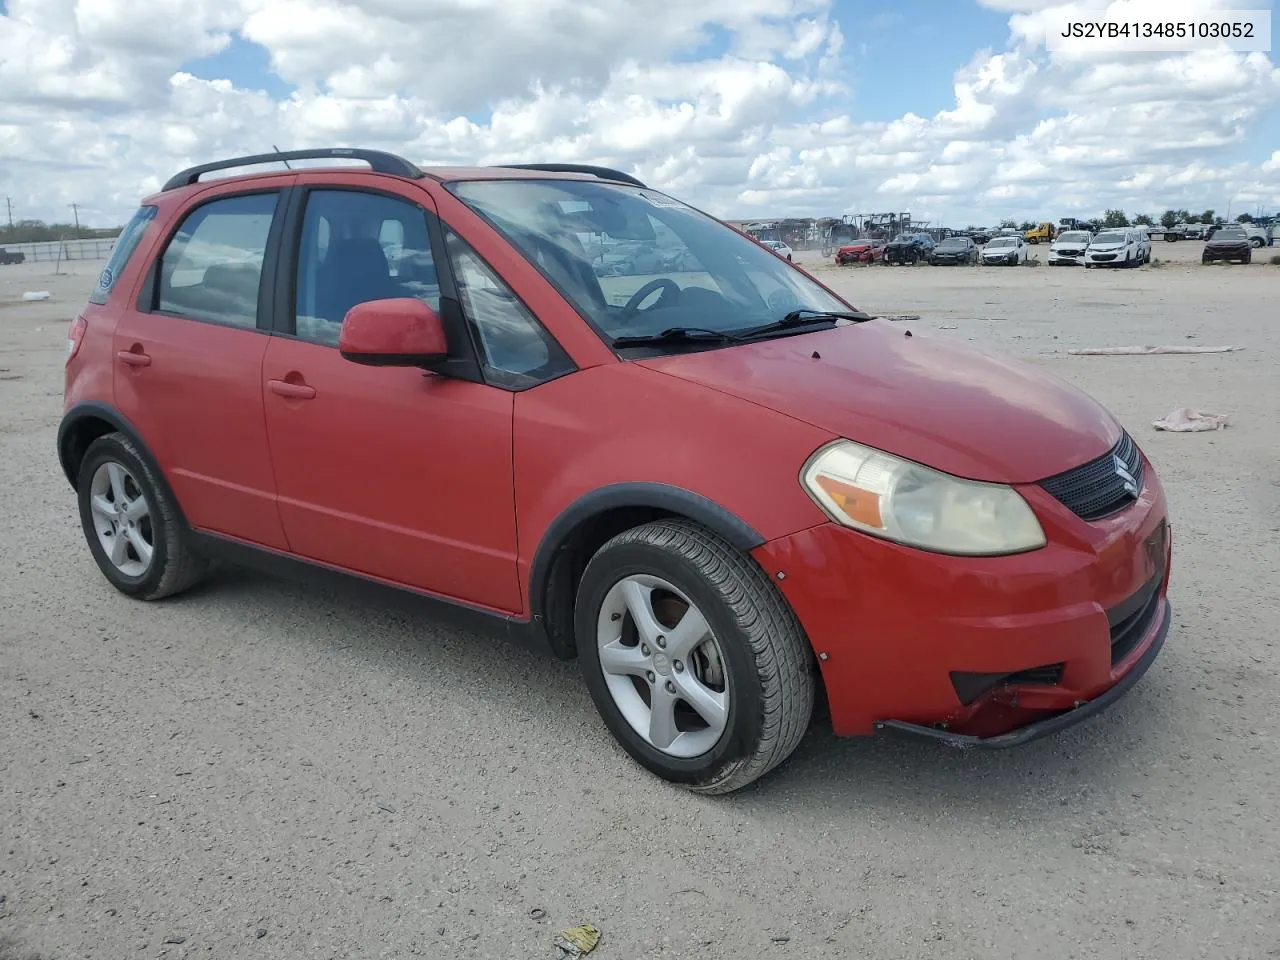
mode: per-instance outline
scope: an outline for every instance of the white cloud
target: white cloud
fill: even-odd
[[[815,215],[893,209],[963,222],[1095,213],[1112,206],[1157,213],[1164,205],[1225,207],[1228,198],[1280,206],[1280,153],[1259,164],[1236,162],[1232,151],[1252,144],[1263,114],[1280,102],[1280,73],[1267,54],[1216,53],[1077,56],[1043,48],[1046,28],[1065,8],[1095,17],[1111,0],[979,0],[1010,17],[1007,48],[978,52],[955,70],[952,106],[931,115],[909,113],[888,123],[859,120],[859,104],[877,92],[849,88],[843,58],[851,55],[828,0],[659,0],[637,5],[624,0],[116,0],[9,0],[0,34],[0,192],[11,196],[21,217],[60,218],[74,199],[95,223],[116,222],[179,167],[217,157],[312,145],[359,144],[395,150],[423,163],[493,163],[552,159],[617,165],[723,215]],[[287,100],[184,72],[191,60],[223,51],[235,33],[266,48],[274,72],[297,89]],[[851,39],[903,26],[883,17]],[[1200,10],[1246,4],[1241,0],[1194,0]],[[1122,0],[1159,7],[1175,0]]]

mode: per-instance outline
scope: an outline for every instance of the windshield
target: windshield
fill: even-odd
[[[1224,238],[1230,236],[1242,237],[1247,235],[1244,228],[1235,226],[1224,226],[1217,229],[1216,235]]]
[[[958,249],[964,249],[967,243],[962,239],[950,238],[941,242],[938,246],[938,250]]]
[[[1060,234],[1059,239],[1059,243],[1075,243],[1088,242],[1090,238],[1090,234],[1082,231],[1071,231]]]
[[[913,241],[913,236],[908,234],[899,234],[893,238],[892,242],[897,243],[909,243]]]
[[[1116,232],[1103,232],[1094,237],[1092,242],[1097,245],[1101,245],[1122,244],[1126,242],[1126,238],[1124,234]]]
[[[1010,247],[1015,246],[1015,240],[1011,238],[994,238],[986,245],[988,249],[997,248]]]
[[[672,328],[686,327],[728,332],[778,321],[793,310],[848,311],[850,306],[747,237],[676,200],[656,191],[595,181],[522,179],[465,181],[449,184],[450,191],[484,218],[545,274],[586,320],[610,342],[618,338],[655,335]]]

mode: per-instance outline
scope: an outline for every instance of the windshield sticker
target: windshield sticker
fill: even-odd
[[[654,205],[660,207],[678,208],[685,207],[683,203],[665,195],[644,191],[640,191],[640,195]]]

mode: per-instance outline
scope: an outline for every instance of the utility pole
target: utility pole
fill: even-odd
[[[75,220],[76,232],[76,238],[81,239],[81,230],[78,212],[78,204],[73,202],[70,205],[73,210]]]
[[[8,231],[11,235],[14,229],[13,224],[11,198],[6,195],[5,199],[7,211]]]

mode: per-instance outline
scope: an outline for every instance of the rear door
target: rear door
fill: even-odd
[[[157,459],[192,527],[280,549],[287,547],[278,511],[265,424],[261,370],[270,336],[271,282],[290,178],[276,177],[211,188],[192,197],[176,218],[176,226],[160,240],[136,301],[126,306],[114,334],[116,403]]]

